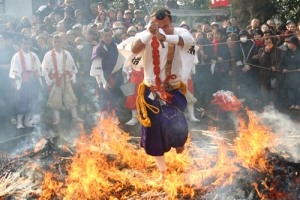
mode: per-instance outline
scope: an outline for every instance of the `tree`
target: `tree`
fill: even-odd
[[[276,11],[276,18],[283,22],[285,22],[288,20],[293,20],[297,23],[300,19],[300,4],[299,6],[300,0],[270,0],[272,4],[274,4]]]
[[[265,22],[269,19],[273,18],[277,13],[277,11],[274,4],[270,2],[273,0],[233,0],[232,0],[234,17],[235,15],[238,19],[240,26],[240,28],[244,29],[247,25],[249,25],[252,19],[254,18],[258,18],[261,22]]]

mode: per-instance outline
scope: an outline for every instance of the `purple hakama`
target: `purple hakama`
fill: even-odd
[[[170,92],[173,96],[173,103],[166,105],[160,105],[159,99],[155,99],[153,100],[148,97],[150,93],[150,88],[147,87],[145,93],[144,98],[147,103],[155,106],[160,109],[160,113],[155,114],[147,108],[148,115],[151,121],[151,127],[146,127],[142,126],[141,135],[141,145],[145,150],[147,154],[154,156],[162,156],[166,152],[170,151],[171,147],[183,147],[188,137],[188,127],[186,119],[184,115],[184,111],[187,105],[187,101],[185,95],[179,90],[174,90]]]
[[[16,113],[19,114],[25,114],[31,112],[35,112],[37,105],[39,94],[39,82],[38,78],[29,76],[27,82],[22,82],[21,88],[18,92],[17,90],[16,103]]]

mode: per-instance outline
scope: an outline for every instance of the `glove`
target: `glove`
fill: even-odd
[[[21,81],[20,80],[16,80],[16,88],[18,92],[21,88]]]

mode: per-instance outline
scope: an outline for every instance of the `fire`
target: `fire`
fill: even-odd
[[[81,138],[76,141],[76,152],[72,158],[72,162],[67,169],[67,177],[59,177],[59,173],[46,173],[43,184],[43,191],[39,199],[51,199],[56,196],[65,199],[154,199],[160,197],[166,199],[171,199],[192,198],[198,195],[203,195],[214,190],[218,187],[223,187],[231,184],[235,178],[235,174],[240,171],[240,166],[250,169],[255,169],[261,171],[267,171],[271,170],[265,160],[265,148],[273,146],[275,135],[271,133],[269,128],[264,127],[259,124],[259,119],[254,113],[247,111],[249,118],[248,124],[240,118],[239,136],[233,143],[226,140],[221,140],[222,136],[216,137],[210,142],[216,147],[208,152],[207,149],[202,149],[189,140],[186,145],[186,149],[181,155],[172,150],[165,154],[168,168],[168,174],[164,182],[159,182],[155,180],[159,177],[159,172],[156,166],[154,159],[146,154],[139,146],[129,143],[130,136],[118,127],[118,122],[115,122],[112,117],[100,118],[98,126],[94,128],[92,133],[89,135],[82,133]],[[214,136],[218,136],[218,132],[213,132]]]
[[[246,109],[249,120],[247,126],[245,121],[241,118],[239,118],[240,127],[239,128],[239,137],[235,139],[234,143],[236,147],[236,152],[237,156],[241,161],[244,167],[251,169],[255,169],[259,171],[264,172],[271,170],[269,165],[267,163],[265,158],[266,154],[266,148],[270,147],[274,147],[276,144],[275,139],[278,137],[273,133],[269,127],[262,126],[259,122],[260,120],[256,114]]]

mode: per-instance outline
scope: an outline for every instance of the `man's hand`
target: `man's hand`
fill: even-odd
[[[248,72],[248,69],[245,67],[243,67],[242,70],[244,73]]]
[[[223,60],[223,58],[219,57],[218,56],[218,60],[217,58],[218,62],[222,62]]]
[[[165,41],[166,40],[166,36],[165,35],[161,33],[157,30],[154,35],[155,35],[158,40],[161,41]]]
[[[289,71],[287,69],[283,69],[282,73],[287,73]]]
[[[271,71],[276,71],[276,69],[273,65],[271,68]]]
[[[152,32],[153,36],[156,32],[157,30],[158,32],[159,26],[158,28],[158,23],[155,21],[151,21],[150,26],[148,29],[151,34]]]
[[[105,91],[109,92],[111,87],[110,86],[108,82],[107,81],[104,85],[103,83],[103,86],[105,90]]]
[[[253,56],[252,59],[254,60],[258,60],[259,58],[259,54],[257,54]]]

